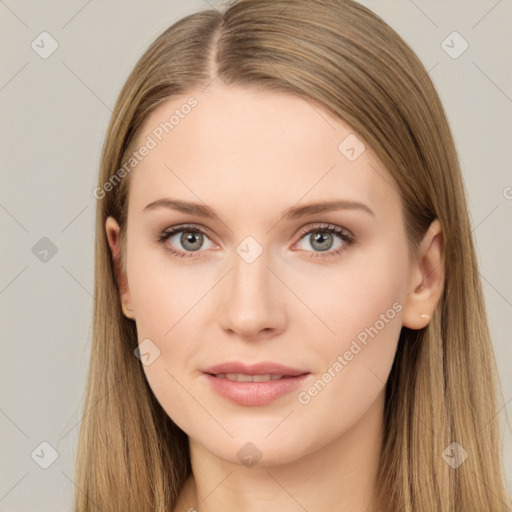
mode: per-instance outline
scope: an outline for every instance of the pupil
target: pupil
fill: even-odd
[[[187,248],[187,244],[192,244],[192,245],[196,242],[196,247],[191,247],[193,248],[188,247],[190,251],[191,250],[194,251],[199,249],[201,244],[200,243],[200,238],[201,238],[198,233],[190,232],[186,232],[188,233],[183,233],[182,238],[182,245]],[[197,246],[197,245],[198,240],[199,242],[199,246]]]
[[[321,233],[320,232],[313,235],[315,243],[318,242],[321,244],[329,239],[332,236],[329,234],[325,235],[325,236]],[[328,249],[329,249],[331,244],[330,245],[329,243],[327,247],[323,246],[318,248],[320,251],[324,251]]]

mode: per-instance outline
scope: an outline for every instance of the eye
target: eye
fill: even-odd
[[[300,233],[301,238],[298,243],[305,241],[312,249],[305,247],[300,247],[300,249],[312,252],[311,258],[319,257],[323,258],[338,255],[349,246],[357,243],[351,232],[341,227],[329,224],[324,224],[311,228],[302,230]],[[157,242],[163,245],[166,250],[179,257],[199,257],[195,253],[199,253],[201,248],[207,249],[212,247],[212,242],[206,234],[203,229],[192,225],[178,225],[170,228],[162,232],[157,238]],[[205,240],[211,244],[207,247],[203,247]]]
[[[303,240],[312,248],[313,253],[310,258],[320,257],[322,258],[339,255],[348,246],[355,244],[355,239],[351,232],[341,227],[329,224],[325,224],[304,230],[300,233],[301,239],[299,242]],[[307,246],[305,250],[310,250]],[[330,250],[334,247],[334,250]]]
[[[157,241],[163,245],[164,245],[165,249],[178,256],[183,257],[196,257],[194,253],[200,251],[206,239],[211,242],[204,231],[197,227],[186,225],[180,225],[168,229],[161,233]],[[212,246],[207,246],[206,249],[210,248]],[[178,245],[178,249],[174,248]]]

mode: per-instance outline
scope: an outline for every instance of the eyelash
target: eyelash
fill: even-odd
[[[345,250],[347,246],[355,245],[357,242],[351,232],[344,228],[330,224],[324,224],[311,228],[304,228],[299,234],[299,241],[306,235],[314,233],[331,233],[337,235],[345,244],[334,251],[324,252],[313,251],[311,258],[319,257],[324,259],[330,257],[339,255]],[[165,230],[157,237],[157,243],[164,245],[165,249],[177,257],[186,258],[197,258],[195,252],[203,252],[201,251],[190,252],[178,251],[170,247],[166,242],[174,235],[184,231],[197,232],[208,237],[207,233],[197,226],[184,224],[172,227]]]

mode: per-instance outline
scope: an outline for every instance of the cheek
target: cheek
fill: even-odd
[[[304,327],[310,340],[316,340],[313,348],[320,362],[317,368],[317,380],[297,400],[320,414],[325,407],[334,407],[333,414],[340,423],[354,422],[371,404],[383,389],[392,366],[402,325],[402,310],[406,293],[408,257],[405,242],[397,252],[395,244],[381,244],[378,250],[355,256],[336,270],[328,272],[323,269],[314,276],[315,287],[311,286],[312,276],[303,277],[302,293],[307,295],[311,306],[331,332],[322,327],[322,336],[318,336],[318,324],[314,332],[312,327]]]
[[[336,292],[336,305],[332,309],[326,301],[325,306],[329,313],[326,317],[336,334],[322,349],[323,365],[315,382],[297,398],[307,411],[305,415],[322,417],[329,409],[333,426],[329,431],[333,436],[340,430],[345,431],[355,424],[365,413],[383,391],[392,366],[402,325],[402,312],[406,286],[407,254],[394,252],[390,249],[380,251],[372,264],[368,261],[337,279],[330,285],[332,290],[342,289],[346,292]]]
[[[152,247],[146,242],[141,242],[140,247],[135,243],[128,250],[129,255],[128,264],[128,281],[132,304],[136,317],[139,338],[152,336],[166,343],[167,339],[171,338],[176,328],[186,321],[189,314],[194,314],[194,306],[208,290],[208,276],[200,275],[193,265],[173,260],[161,246]]]
[[[193,421],[199,411],[192,415],[191,396],[188,392],[190,376],[187,372],[194,366],[193,361],[200,349],[200,340],[205,338],[200,325],[202,303],[201,298],[207,294],[212,285],[211,279],[206,276],[200,276],[193,270],[193,266],[183,267],[172,265],[157,251],[134,248],[128,263],[128,279],[132,303],[136,316],[137,335],[139,343],[149,341],[150,363],[142,366],[149,384],[155,396],[168,415],[179,424]],[[201,396],[194,389],[194,398],[201,400]]]
[[[407,287],[407,276],[408,256],[406,242],[398,237],[397,241],[380,240],[375,242],[371,248],[359,249],[349,252],[334,265],[313,265],[283,270],[284,281],[293,284],[292,288],[298,297],[308,306],[310,313],[306,311],[297,302],[296,313],[301,313],[293,318],[293,322],[302,323],[310,338],[316,340],[315,347],[321,341],[321,346],[332,347],[342,350],[354,339],[359,336],[364,340],[366,330],[377,324],[379,331],[390,331],[393,324],[399,324],[394,329],[395,335],[401,326],[401,311]]]
[[[177,366],[186,366],[191,358],[199,349],[200,340],[205,337],[200,334],[201,310],[201,298],[209,291],[205,281],[193,281],[192,277],[183,272],[164,270],[159,274],[154,267],[151,272],[139,276],[135,274],[133,283],[132,296],[136,318],[137,331],[139,342],[146,338],[151,339],[158,347],[167,362]]]

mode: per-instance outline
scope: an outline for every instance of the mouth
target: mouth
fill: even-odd
[[[233,403],[244,406],[262,406],[267,405],[297,389],[311,372],[272,363],[261,363],[250,365],[236,363],[225,363],[205,370],[203,374],[211,387],[216,393]]]
[[[234,373],[230,374],[216,374],[212,376],[219,378],[224,378],[234,382],[263,382],[279,380],[286,376],[274,374],[256,375],[248,375],[239,373],[237,374]]]

